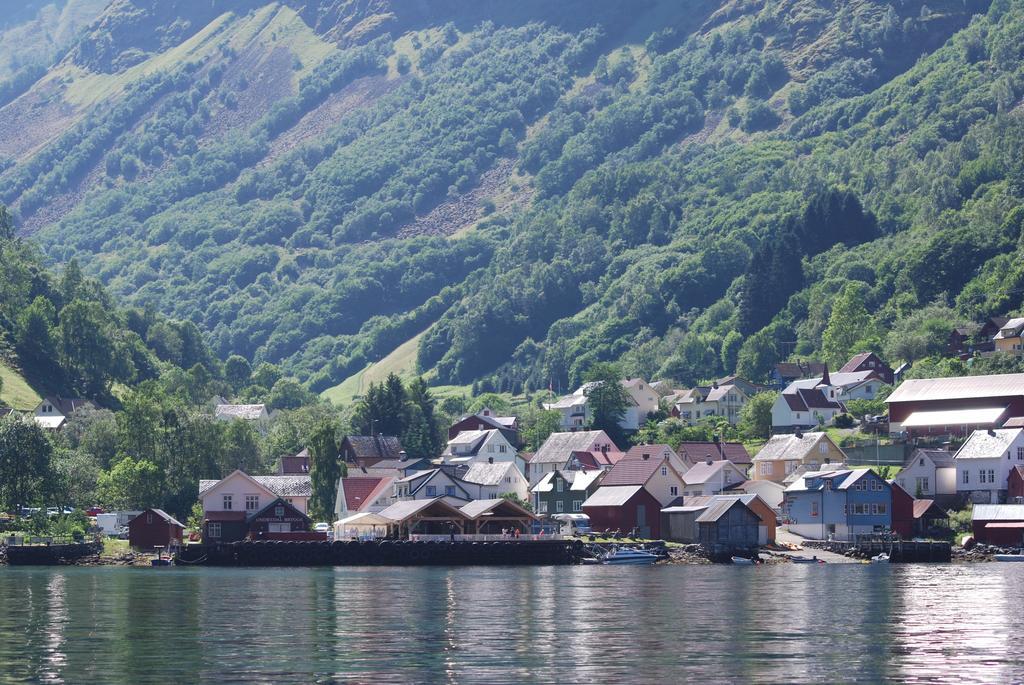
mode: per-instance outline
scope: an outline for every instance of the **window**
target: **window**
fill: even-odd
[[[995,483],[995,472],[993,469],[989,469],[988,472],[988,481],[991,485]]]
[[[245,497],[245,507],[246,511],[257,511],[259,507],[259,494],[246,494]]]
[[[455,496],[456,492],[455,486],[446,486],[445,489],[445,495],[448,496]]]
[[[564,483],[562,479],[560,478],[556,478],[556,492],[560,492],[559,493],[563,492],[564,487]]]
[[[582,508],[583,500],[574,500],[573,503],[573,511],[576,512],[581,512]]]
[[[499,453],[506,453],[506,450],[507,446],[503,444],[502,444],[500,445],[499,446]]]
[[[767,462],[762,462],[759,466],[759,475],[770,475],[772,472],[772,465]]]
[[[820,443],[822,444],[819,444],[819,452],[824,455],[824,454],[828,454],[828,445],[824,443]]]
[[[494,492],[491,492],[487,498],[493,500],[498,498],[498,494]]]
[[[924,458],[922,457],[919,461],[919,465],[924,466]]]
[[[819,513],[819,507],[817,501],[811,501],[811,517],[817,517]]]
[[[877,514],[878,512],[878,506],[875,502],[870,505],[871,508],[870,513],[873,514]]]
[[[662,466],[661,469],[661,475],[663,476],[667,476],[668,474],[668,470],[666,466]]]
[[[557,500],[556,503],[556,512],[560,513],[564,511],[564,502],[561,500]]]
[[[678,494],[678,487],[676,486],[670,486],[670,495],[675,496],[679,495]]]
[[[887,506],[886,503],[880,503],[877,505],[878,513],[879,514],[886,514],[887,510]]]
[[[1024,447],[1018,447],[1017,450],[1017,460],[1020,461],[1024,461]]]
[[[923,493],[927,493],[929,490],[929,477],[918,477],[916,480],[916,489],[921,491]]]
[[[796,412],[795,414],[795,418],[798,419],[802,418],[801,417],[801,413],[800,412]]]
[[[279,518],[283,518],[285,514],[285,508],[282,504],[275,507],[275,517]]]
[[[428,485],[425,489],[425,493],[427,497],[437,497],[437,490],[436,486]]]
[[[153,522],[153,515],[150,513],[147,514],[147,518],[146,520],[147,524],[152,524]]]
[[[224,494],[222,500],[222,510],[233,510],[233,499],[231,494]]]
[[[547,501],[538,501],[538,513],[547,513],[548,509],[548,505]]]
[[[218,522],[212,522],[207,524],[207,533],[210,538],[221,538],[221,524]]]

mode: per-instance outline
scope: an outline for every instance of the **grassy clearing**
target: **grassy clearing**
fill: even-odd
[[[32,389],[21,375],[12,368],[0,363],[0,379],[2,379],[2,389],[0,389],[0,399],[7,405],[15,409],[26,411],[34,409],[41,402],[41,397]]]
[[[338,405],[349,404],[369,387],[369,383],[381,383],[391,372],[407,380],[416,374],[416,358],[419,341],[425,331],[403,343],[380,361],[371,364],[361,371],[351,376],[341,383],[322,392],[321,396]]]
[[[110,537],[103,537],[103,550],[100,556],[109,557],[117,557],[126,554],[130,551],[129,541]]]

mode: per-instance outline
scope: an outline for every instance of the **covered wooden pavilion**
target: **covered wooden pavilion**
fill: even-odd
[[[530,511],[521,505],[513,501],[505,499],[490,499],[486,500],[474,500],[461,507],[460,511],[466,516],[469,521],[470,532],[477,534],[499,534],[502,528],[511,528],[518,529],[523,532],[529,532],[532,522],[538,518]]]
[[[431,499],[400,501],[380,511],[377,515],[390,521],[389,528],[400,538],[406,538],[411,534],[464,534],[468,520],[467,516],[457,508],[446,502],[443,496]]]

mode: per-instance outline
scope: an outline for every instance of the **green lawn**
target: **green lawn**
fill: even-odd
[[[419,340],[424,333],[420,333],[402,344],[381,360],[369,365],[361,371],[351,376],[341,383],[322,392],[321,396],[329,400],[336,405],[345,405],[351,403],[355,397],[365,392],[371,382],[376,383],[382,382],[391,372],[406,379],[413,377],[416,371],[416,358]]]
[[[18,410],[27,411],[34,409],[41,400],[40,396],[33,390],[18,372],[0,362],[0,379],[2,379],[2,388],[0,388],[0,399],[6,405]]]

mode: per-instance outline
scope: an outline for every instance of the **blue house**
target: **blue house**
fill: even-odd
[[[811,539],[853,540],[856,535],[882,531],[892,527],[892,486],[869,469],[822,471],[805,473],[785,490],[783,504],[784,521],[790,532]]]

